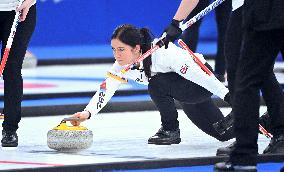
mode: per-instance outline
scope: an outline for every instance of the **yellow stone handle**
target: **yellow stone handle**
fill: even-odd
[[[67,117],[69,118],[64,118],[60,123],[59,125],[53,128],[53,130],[89,130],[85,127],[81,126],[68,126],[66,122],[69,121],[82,121],[82,119],[75,117]]]

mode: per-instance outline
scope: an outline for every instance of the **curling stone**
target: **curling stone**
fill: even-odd
[[[68,121],[72,121],[76,120],[78,121],[81,119],[74,117],[70,117],[72,118],[64,118],[59,125],[54,128],[53,129],[48,131],[47,136],[47,144],[49,148],[54,149],[60,151],[79,151],[91,147],[93,140],[93,135],[92,131],[87,129],[86,127],[80,126],[68,126],[66,122]]]

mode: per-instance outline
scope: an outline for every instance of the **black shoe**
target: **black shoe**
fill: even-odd
[[[1,144],[2,142],[2,147],[17,147],[18,145],[18,137],[16,132],[14,131],[8,131],[2,130],[2,137]]]
[[[233,165],[232,163],[228,162],[222,162],[215,164],[214,169],[215,172],[224,172],[228,171],[237,172],[256,172],[257,170],[256,166],[254,165]]]
[[[229,145],[225,147],[218,148],[216,154],[218,156],[225,156],[230,155],[230,154],[235,147],[236,143],[236,141],[235,141]]]
[[[161,127],[156,134],[148,139],[148,144],[164,145],[179,144],[181,142],[180,133],[180,129],[177,129],[173,131],[167,131],[162,128],[164,127]]]
[[[265,149],[263,152],[263,154],[284,154],[284,134],[281,135],[275,136],[271,139],[271,140],[269,144]]]
[[[213,124],[213,128],[221,135],[225,133],[228,130],[233,127],[234,119],[234,113],[231,111],[228,115],[219,121]],[[265,130],[269,133],[271,132],[271,125],[270,118],[268,112],[266,112],[259,118],[259,122]],[[264,134],[262,133],[259,131],[260,134]]]
[[[233,127],[234,120],[233,116],[233,112],[231,111],[228,115],[219,121],[213,124],[213,128],[221,135],[222,135],[228,130]]]

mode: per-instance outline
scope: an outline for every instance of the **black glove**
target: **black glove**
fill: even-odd
[[[164,46],[165,44],[165,49],[169,48],[168,47],[169,42],[173,42],[177,39],[178,39],[181,34],[182,34],[182,30],[179,27],[179,25],[181,21],[180,21],[173,19],[170,25],[166,28],[164,32],[166,32],[166,36],[163,40]]]

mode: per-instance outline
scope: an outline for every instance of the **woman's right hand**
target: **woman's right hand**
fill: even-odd
[[[70,121],[70,123],[74,126],[79,126],[81,122],[85,121],[85,120],[89,119],[90,113],[87,111],[81,111],[83,112],[78,112],[72,115],[72,117],[75,117],[81,119],[77,121]]]

